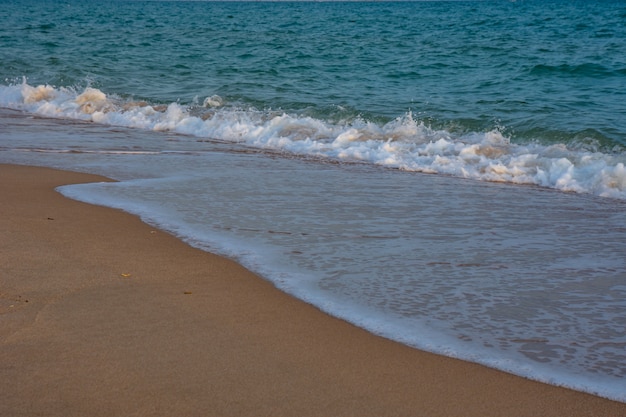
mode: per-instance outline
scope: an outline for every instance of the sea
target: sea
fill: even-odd
[[[622,1],[494,1],[318,2],[30,0],[4,0],[0,9],[0,162],[44,166],[103,175],[118,181],[64,186],[58,190],[69,198],[125,210],[201,249],[233,258],[282,290],[369,331],[416,348],[477,363],[539,381],[626,402],[626,3]]]

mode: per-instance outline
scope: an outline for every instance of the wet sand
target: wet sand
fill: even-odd
[[[569,416],[626,416],[626,404],[528,380],[477,365],[419,351],[373,335],[278,291],[269,283],[230,260],[198,250],[124,212],[68,200],[53,190],[58,185],[107,180],[100,177],[41,168],[0,164],[0,416],[336,416]]]

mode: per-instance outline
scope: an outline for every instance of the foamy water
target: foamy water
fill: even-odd
[[[0,86],[0,105],[50,117],[74,118],[103,124],[185,134],[201,138],[216,139],[303,156],[309,156],[347,162],[359,161],[406,171],[444,174],[458,177],[487,181],[537,185],[550,188],[622,199],[626,199],[626,154],[622,152],[604,153],[589,147],[578,147],[559,144],[548,146],[536,143],[514,144],[498,130],[457,135],[444,130],[435,130],[414,119],[411,113],[382,125],[358,119],[347,123],[333,123],[313,118],[273,111],[224,107],[221,97],[210,96],[204,99],[202,104],[185,106],[175,103],[159,106],[109,96],[97,89],[89,87],[78,91],[66,88],[57,89],[47,85],[31,86],[25,81],[20,85]]]

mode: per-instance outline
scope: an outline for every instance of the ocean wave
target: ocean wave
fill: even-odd
[[[604,78],[602,77],[616,76],[620,75],[621,71],[620,69],[614,70],[605,66],[595,63],[582,63],[584,64],[572,65],[565,64],[555,65],[549,65],[541,64],[533,66],[529,73],[536,75],[553,75],[570,76],[591,77]]]
[[[192,105],[176,103],[157,105],[141,101],[134,101],[111,95],[92,87],[80,89],[43,85],[31,86],[25,80],[21,83],[0,87],[0,106],[21,110],[45,116],[84,120],[103,124],[159,131],[165,131],[244,144],[248,146],[306,156],[312,156],[347,162],[364,162],[401,170],[449,175],[477,180],[541,186],[569,192],[587,193],[604,197],[626,199],[626,154],[622,152],[604,152],[587,147],[571,146],[561,143],[542,144],[538,142],[515,144],[498,129],[483,132],[453,133],[444,129],[434,129],[414,117],[410,112],[387,123],[377,123],[358,118],[342,122],[332,122],[312,117],[276,111],[231,106],[218,96],[212,96]]]

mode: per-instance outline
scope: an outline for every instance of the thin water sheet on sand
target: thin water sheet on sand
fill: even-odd
[[[2,294],[3,306],[0,317],[0,415],[96,416],[125,415],[220,415],[224,416],[275,415],[311,416],[332,415],[526,416],[530,415],[611,416],[626,415],[626,404],[529,381],[476,365],[424,353],[378,337],[329,316],[276,290],[268,283],[230,261],[194,249],[126,214],[65,199],[52,190],[60,184],[103,180],[97,177],[38,168],[0,165],[2,252]]]

